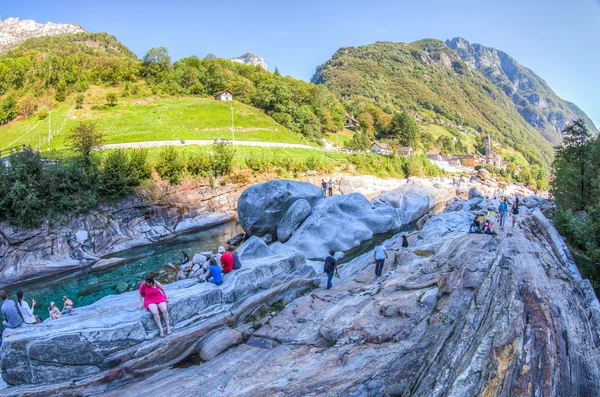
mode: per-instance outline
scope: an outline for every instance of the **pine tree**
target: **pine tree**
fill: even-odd
[[[416,149],[419,138],[419,129],[412,117],[404,112],[394,114],[390,126],[390,133],[398,138],[400,146],[409,146]]]
[[[281,76],[281,75],[276,65],[274,72],[275,75],[277,76]]]

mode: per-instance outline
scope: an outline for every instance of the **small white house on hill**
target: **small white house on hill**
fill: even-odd
[[[232,101],[233,97],[232,98],[232,93],[230,90],[226,89],[216,94],[215,97],[216,100],[225,101]]]

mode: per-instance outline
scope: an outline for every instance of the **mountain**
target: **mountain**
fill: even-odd
[[[3,21],[0,20],[0,52],[8,49],[30,38],[35,37],[49,36],[62,34],[84,32],[86,31],[80,26],[73,24],[62,24],[51,22],[43,23],[38,23],[32,20],[20,20],[17,18],[9,18]]]
[[[522,118],[512,101],[499,89],[478,71],[468,67],[458,54],[439,40],[426,39],[408,44],[404,43],[380,42],[364,46],[340,48],[327,62],[318,67],[312,81],[325,85],[338,96],[347,109],[357,114],[374,105],[389,114],[399,110],[406,110],[423,119],[437,124],[465,127],[468,132],[472,130],[471,139],[487,132],[504,147],[510,147],[522,153],[529,162],[550,164],[553,154],[553,146]]]
[[[255,66],[258,65],[265,69],[266,70],[268,70],[268,66],[263,59],[263,58],[255,54],[248,52],[238,57],[233,58],[229,59],[234,62]]]
[[[529,69],[523,66],[504,52],[478,44],[469,42],[462,38],[458,37],[446,41],[447,45],[456,51],[459,56],[472,68],[480,72],[507,95],[514,103],[521,116],[532,126],[542,133],[544,137],[554,144],[560,143],[562,131],[566,124],[575,119],[582,118],[592,133],[597,134],[598,130],[585,113],[574,104],[558,97],[545,81]]]

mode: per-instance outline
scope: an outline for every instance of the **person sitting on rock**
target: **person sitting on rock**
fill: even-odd
[[[470,228],[469,232],[472,233],[482,234],[481,228],[481,224],[478,218],[478,216],[475,216]]]
[[[0,290],[0,298],[3,302],[1,308],[3,319],[2,325],[6,328],[17,328],[22,325],[22,321],[18,313],[16,303],[12,300],[8,299],[8,296],[4,290]]]
[[[409,243],[406,235],[402,235],[402,247],[405,248],[409,246]]]
[[[38,323],[38,319],[36,319],[34,313],[36,301],[32,299],[31,308],[28,304],[23,298],[23,292],[19,290],[16,295],[17,295],[17,306],[25,324],[34,324]]]
[[[231,252],[231,250],[226,250],[221,256],[220,260],[223,273],[230,273],[233,269],[233,256]],[[233,247],[228,247],[231,248]]]
[[[219,246],[217,252],[217,253],[214,257],[217,261],[219,264],[222,254],[225,252],[225,248],[223,246]]]
[[[73,301],[68,298],[67,296],[63,296],[63,298],[62,298],[64,302],[62,314],[72,314],[74,310],[74,305]]]
[[[181,252],[181,257],[180,264],[183,265],[188,264],[190,260],[188,254],[186,252],[182,251]]]
[[[332,279],[334,275],[338,270],[337,263],[336,259],[334,258],[335,252],[336,251],[330,251],[330,256],[328,256],[325,260],[324,267],[324,271],[327,275],[327,285],[326,289],[328,289],[328,290],[332,288]]]
[[[235,251],[233,246],[229,246],[228,249],[232,254],[233,262],[233,270],[236,270],[241,269],[242,266],[240,258],[238,253]]]
[[[159,333],[160,337],[163,338],[164,334],[159,313],[159,309],[162,314],[166,324],[167,331],[167,335],[171,335],[171,329],[169,321],[169,317],[167,307],[167,298],[166,293],[161,283],[155,280],[153,275],[151,272],[146,278],[144,282],[142,282],[139,288],[139,309],[145,308],[147,310],[151,312],[158,327],[160,332]]]
[[[489,219],[486,219],[483,228],[483,233],[491,235],[495,235],[497,234],[492,228]]]
[[[61,313],[58,308],[53,301],[52,303],[51,301],[50,306],[48,309],[51,320],[56,320],[60,318],[61,317]]]
[[[221,272],[221,268],[215,258],[211,258],[209,262],[209,267],[205,275],[205,276],[206,281],[213,283],[216,285],[221,285],[223,282],[222,274]]]

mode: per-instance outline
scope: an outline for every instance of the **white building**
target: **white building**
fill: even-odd
[[[217,100],[224,101],[232,101],[233,97],[232,98],[232,93],[230,90],[226,89],[222,91],[215,95],[215,99]]]

